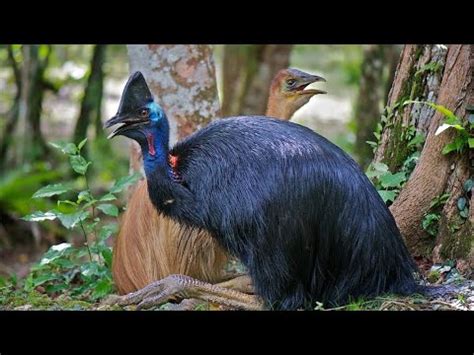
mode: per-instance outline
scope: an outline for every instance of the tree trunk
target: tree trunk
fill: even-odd
[[[365,142],[374,140],[373,132],[375,131],[381,114],[381,108],[384,86],[383,79],[384,59],[384,47],[381,45],[366,45],[363,49],[363,61],[361,67],[361,77],[359,85],[359,91],[354,114],[356,125],[356,138],[354,151],[357,156],[359,164],[365,169],[371,161],[373,156],[372,148]]]
[[[90,72],[84,92],[83,99],[81,105],[80,114],[76,122],[73,138],[74,143],[78,143],[87,137],[87,131],[90,123],[94,123],[96,136],[99,136],[103,135],[103,130],[101,122],[101,108],[103,92],[103,81],[104,77],[103,68],[104,58],[105,60],[106,45],[96,45],[94,48],[90,66]]]
[[[266,105],[268,98],[270,84],[273,78],[280,69],[288,68],[292,45],[224,45],[223,74],[223,96],[222,111],[224,116],[255,114],[264,114],[266,109]]]
[[[10,146],[13,141],[13,135],[19,116],[20,105],[20,101],[22,94],[21,69],[18,64],[14,57],[14,53],[12,44],[7,46],[8,59],[13,71],[14,79],[16,88],[16,92],[13,103],[7,115],[5,126],[2,133],[2,138],[0,142],[0,167],[3,171],[7,164],[7,156],[8,150]]]
[[[141,71],[157,101],[164,109],[170,122],[170,145],[183,138],[207,124],[219,114],[220,107],[217,92],[214,61],[211,47],[207,45],[128,45],[130,64],[130,72]],[[142,165],[140,149],[134,141],[131,148],[131,171],[139,171]]]
[[[21,162],[31,162],[46,156],[48,150],[41,129],[41,119],[42,105],[44,90],[44,73],[48,63],[51,50],[51,46],[29,45],[23,46],[23,53],[24,59],[22,69],[22,83],[23,87],[20,108],[19,120],[22,122],[19,138],[24,142],[20,155]]]
[[[463,192],[463,185],[472,175],[472,152],[442,154],[443,147],[454,139],[455,129],[449,129],[438,135],[434,134],[445,118],[443,114],[425,105],[415,104],[401,105],[405,100],[412,99],[434,102],[445,107],[465,121],[469,113],[468,109],[474,105],[474,80],[473,76],[474,62],[474,45],[451,45],[447,47],[436,45],[406,45],[403,50],[388,100],[387,118],[373,162],[385,162],[393,173],[398,171],[410,152],[407,142],[407,133],[409,126],[415,127],[417,131],[425,133],[426,139],[418,162],[399,195],[390,208],[404,237],[413,255],[438,261],[457,258],[459,270],[470,273],[474,265],[473,250],[474,235],[473,226],[473,208],[470,209],[468,219],[461,218],[457,206],[459,198],[465,195],[470,199],[470,207],[474,203],[471,192]],[[445,193],[450,193],[449,197],[441,210],[436,236],[429,235],[422,227],[422,220],[431,209],[430,205],[434,199]]]

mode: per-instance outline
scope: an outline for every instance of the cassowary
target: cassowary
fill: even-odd
[[[374,296],[386,292],[402,294],[412,293],[416,288],[414,274],[416,267],[406,248],[392,215],[371,183],[351,157],[326,139],[307,128],[297,124],[266,117],[252,116],[233,117],[217,120],[183,140],[170,149],[168,145],[169,127],[165,112],[154,100],[141,73],[137,72],[130,77],[125,87],[117,115],[107,121],[106,127],[119,125],[109,137],[121,135],[137,140],[142,150],[150,200],[159,212],[179,222],[182,226],[207,230],[227,252],[238,257],[248,269],[257,294],[267,308],[278,309],[312,308],[317,301],[327,305],[337,305],[360,296]],[[141,301],[147,304],[163,299],[163,291],[158,281],[126,299],[131,302]],[[169,164],[169,153],[177,158],[175,164]],[[185,285],[191,281],[184,276],[179,283]],[[222,296],[217,290],[215,296]]]
[[[121,225],[120,232],[115,241],[112,266],[112,272],[115,284],[120,294],[126,294],[140,289],[153,282],[174,274],[183,274],[204,281],[212,283],[222,282],[231,277],[224,273],[224,268],[228,260],[228,256],[215,239],[205,230],[193,228],[181,228],[177,222],[158,212],[149,199],[146,181],[140,181],[129,200],[127,210],[124,214]],[[305,89],[307,85],[325,79],[294,69],[283,69],[277,73],[270,86],[266,115],[285,120],[289,120],[295,111],[307,103],[312,96],[326,92],[316,89]],[[246,278],[239,277],[226,282],[225,286],[240,290],[249,290],[250,281]],[[171,165],[175,159],[170,156]]]

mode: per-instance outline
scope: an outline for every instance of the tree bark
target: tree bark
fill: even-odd
[[[51,52],[51,46],[29,45],[22,46],[24,59],[22,69],[22,82],[23,88],[20,103],[20,108],[19,119],[22,123],[20,130],[20,138],[24,143],[20,155],[21,162],[30,162],[45,157],[47,153],[48,149],[41,130],[41,119],[42,105],[44,90],[44,73],[49,61],[49,57]]]
[[[130,64],[130,72],[141,71],[157,101],[164,109],[170,122],[170,145],[183,138],[207,124],[219,115],[220,109],[217,91],[214,60],[211,47],[207,45],[128,45]],[[140,149],[136,143],[132,143],[130,165],[132,171],[140,171],[142,165]]]
[[[84,92],[79,116],[76,122],[73,138],[74,143],[78,143],[87,137],[87,131],[90,124],[94,122],[96,137],[103,135],[103,130],[101,122],[101,108],[103,92],[103,81],[104,77],[103,68],[104,58],[105,60],[106,45],[95,45],[93,52],[90,67],[90,72]]]
[[[273,78],[280,69],[288,68],[292,45],[224,45],[223,72],[223,93],[222,112],[224,116],[243,115],[251,114],[253,115],[265,113],[268,97],[270,84]]]
[[[373,156],[372,148],[365,142],[374,140],[373,133],[375,130],[381,114],[381,108],[384,85],[383,75],[384,63],[384,49],[382,45],[366,45],[363,49],[363,61],[361,67],[361,77],[359,85],[359,92],[354,114],[356,125],[356,138],[354,151],[357,156],[359,164],[365,169],[371,161]]]
[[[22,94],[21,69],[14,56],[13,46],[8,44],[7,48],[8,60],[12,68],[16,88],[16,92],[13,103],[7,115],[6,121],[4,129],[2,133],[2,138],[0,142],[0,167],[3,171],[7,164],[7,156],[8,150],[13,140],[13,133],[17,124],[19,116],[20,105],[20,101]]]
[[[389,97],[388,104],[393,109],[393,113],[383,129],[379,146],[375,154],[374,162],[386,162],[394,173],[400,168],[407,156],[407,143],[404,138],[407,127],[412,124],[417,130],[426,134],[426,140],[418,162],[409,179],[390,208],[404,237],[413,255],[428,258],[437,261],[452,259],[458,260],[458,268],[465,272],[471,272],[474,265],[473,250],[474,235],[473,228],[473,207],[467,220],[461,219],[456,203],[463,192],[462,185],[472,174],[472,152],[461,154],[456,153],[442,154],[442,148],[454,138],[454,129],[449,129],[438,135],[434,134],[444,119],[443,114],[425,105],[413,104],[403,106],[399,104],[408,99],[434,102],[447,108],[463,120],[467,119],[469,106],[474,104],[473,54],[474,45],[451,45],[447,47],[434,45],[407,45],[403,50]],[[449,198],[442,209],[437,237],[430,236],[422,228],[423,217],[430,209],[431,201],[444,193],[450,193]],[[472,195],[469,200],[472,207]]]

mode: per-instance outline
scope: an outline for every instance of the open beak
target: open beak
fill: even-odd
[[[327,80],[320,76],[307,74],[303,77],[302,77],[298,80],[299,84],[299,85],[296,90],[299,94],[306,95],[311,95],[311,96],[319,94],[326,94],[327,92],[323,90],[315,89],[307,89],[305,90],[306,87],[311,84],[317,82],[327,82],[325,81]]]
[[[133,129],[135,129],[139,126],[149,123],[149,118],[139,118],[133,117],[126,115],[117,114],[105,122],[104,128],[109,128],[116,125],[120,125],[112,131],[107,137],[108,140],[118,135],[122,135],[126,131]]]

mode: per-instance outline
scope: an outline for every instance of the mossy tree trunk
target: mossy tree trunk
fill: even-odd
[[[107,45],[95,45],[93,52],[90,67],[90,71],[85,88],[79,116],[76,122],[73,138],[74,143],[78,143],[82,140],[87,137],[87,132],[90,125],[92,122],[94,124],[96,137],[103,135],[103,130],[101,122],[101,110],[103,91],[103,83],[104,77],[103,66]]]
[[[131,73],[138,70],[142,72],[155,98],[165,111],[170,122],[170,145],[183,138],[207,124],[220,114],[220,108],[217,91],[215,68],[212,49],[210,45],[129,45],[128,49]],[[141,153],[137,144],[132,142],[130,164],[132,172],[141,170],[142,162]]]
[[[468,206],[474,206],[472,191],[464,191],[463,186],[469,178],[473,177],[473,154],[467,149],[462,153],[442,154],[442,149],[453,140],[456,133],[454,129],[448,129],[438,135],[434,134],[445,118],[443,114],[426,105],[415,104],[401,105],[407,100],[416,100],[433,102],[446,107],[465,122],[474,104],[474,46],[468,45],[406,45],[403,50],[389,97],[378,148],[375,153],[374,162],[382,162],[388,165],[392,173],[399,171],[411,151],[408,139],[408,131],[414,127],[417,131],[425,134],[426,138],[418,161],[408,180],[390,208],[412,254],[416,257],[426,258],[436,262],[448,259],[458,260],[458,269],[466,273],[471,273],[474,265],[473,244],[474,240],[473,219],[473,207],[466,218],[461,217],[458,204],[460,198],[466,198]],[[439,220],[436,224],[435,233],[429,234],[422,226],[422,221],[427,214],[433,211],[431,204],[435,199],[444,194],[450,194],[446,202],[438,207]]]
[[[288,67],[292,45],[225,45],[223,57],[223,73],[222,77],[223,83],[223,89],[222,112],[224,116],[255,114],[264,114],[268,99],[270,83],[278,71]]]

